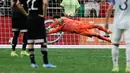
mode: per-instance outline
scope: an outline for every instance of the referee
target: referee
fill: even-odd
[[[17,56],[18,56],[18,55],[15,50],[17,43],[18,37],[21,31],[21,33],[24,33],[23,39],[22,50],[20,54],[22,55],[20,56],[28,56],[30,55],[26,52],[27,38],[27,34],[26,19],[28,14],[27,13],[27,6],[26,1],[28,0],[13,0],[12,5],[12,30],[14,34],[12,42],[12,50],[11,55],[12,57]]]

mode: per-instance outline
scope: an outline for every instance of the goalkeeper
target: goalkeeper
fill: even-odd
[[[74,33],[79,34],[85,36],[92,37],[96,37],[100,39],[105,40],[109,42],[110,42],[112,41],[108,38],[100,35],[100,34],[90,31],[95,28],[96,28],[105,32],[109,34],[113,33],[109,30],[102,27],[101,26],[88,23],[84,23],[80,21],[70,19],[65,17],[55,16],[53,17],[54,21],[47,29],[47,34],[56,33],[61,31],[64,32]],[[54,29],[50,30],[50,28],[51,28],[54,27]]]

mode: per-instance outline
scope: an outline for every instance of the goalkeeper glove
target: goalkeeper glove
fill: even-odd
[[[47,29],[46,27],[46,32],[50,32],[49,31],[51,28],[49,26]]]

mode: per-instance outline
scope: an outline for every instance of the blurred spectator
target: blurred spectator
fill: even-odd
[[[63,12],[65,16],[76,16],[77,12],[78,14],[78,9],[80,6],[79,2],[77,1],[79,0],[63,0],[60,5],[62,6],[62,12]]]
[[[78,0],[80,4],[80,7],[78,8],[78,12],[76,16],[80,17],[84,17],[84,0]]]
[[[107,1],[108,0],[101,0],[99,13],[99,17],[106,17],[106,14],[109,4]]]
[[[92,0],[88,0],[88,2],[85,2],[85,8],[84,6],[85,10],[84,8],[85,12],[84,10],[84,16],[87,17],[97,17],[99,13],[99,9],[100,7],[99,3],[95,2],[97,1]]]

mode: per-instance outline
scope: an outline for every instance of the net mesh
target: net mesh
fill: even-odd
[[[106,11],[108,7],[109,3],[105,1],[107,0],[101,0],[103,1],[97,0],[78,0],[78,1],[80,5],[80,7],[78,9],[78,13],[74,16],[68,17],[75,20],[83,21],[85,24],[85,22],[89,22],[93,24],[98,24],[102,26],[103,26],[104,23],[105,25],[105,19]],[[12,30],[11,11],[10,4],[11,6],[11,4],[10,0],[1,0],[0,3],[0,44],[8,44],[9,40],[13,35]],[[75,34],[64,33],[60,39],[58,39],[59,40],[55,42],[52,44],[61,45],[87,45],[85,44],[90,45],[102,45],[100,44],[104,45],[109,44],[111,44],[102,40],[100,40],[95,37],[91,38],[86,36],[83,36]],[[60,5],[63,0],[53,0],[48,0],[47,15],[46,20],[52,20],[52,16],[56,14],[64,15],[64,12],[62,10],[63,6],[62,8]],[[54,36],[50,35],[47,37],[48,41],[57,39],[58,37],[57,34],[54,34]],[[104,34],[105,33],[98,30],[94,29],[93,31],[101,34],[104,35]],[[20,35],[18,42],[20,45],[22,42],[22,35]],[[110,20],[110,25],[113,21],[113,13],[111,16],[112,18]],[[74,4],[72,3],[68,3],[71,5],[67,5],[71,8]],[[74,1],[72,0],[64,0],[65,1]],[[111,29],[111,24],[110,27]]]
[[[11,27],[11,12],[10,5],[10,1],[6,0],[5,2],[5,0],[1,0],[0,3],[0,44],[8,44],[8,39],[9,41],[10,36],[12,36]]]

